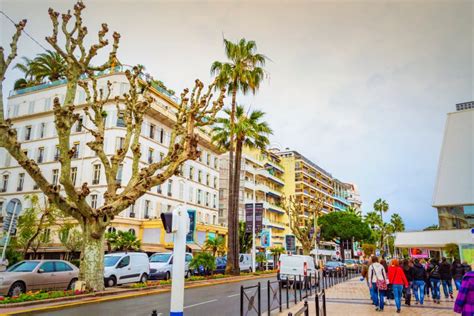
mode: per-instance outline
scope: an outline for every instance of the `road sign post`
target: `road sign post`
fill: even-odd
[[[2,264],[5,262],[6,250],[8,246],[11,236],[12,231],[16,230],[17,217],[21,211],[21,202],[17,199],[11,199],[7,205],[6,211],[7,215],[4,222],[4,231],[7,231],[5,242],[3,248],[0,264]]]

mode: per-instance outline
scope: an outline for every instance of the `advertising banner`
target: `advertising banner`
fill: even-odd
[[[271,231],[269,230],[262,230],[261,235],[260,234],[261,247],[267,248],[271,246]]]
[[[296,241],[295,236],[291,235],[285,235],[285,242],[286,250],[290,252],[295,252],[296,250]]]
[[[415,258],[429,258],[429,250],[424,248],[410,248],[410,257]]]
[[[246,203],[245,206],[246,231],[246,233],[253,233],[253,203]],[[255,206],[255,233],[257,234],[262,230],[263,210],[263,203],[256,203]]]
[[[194,210],[188,210],[188,214],[190,219],[190,230],[187,235],[186,238],[186,242],[189,243],[193,243],[195,240],[196,221],[196,211]]]

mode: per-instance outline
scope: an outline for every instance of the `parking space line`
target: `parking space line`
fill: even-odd
[[[240,293],[238,293],[236,294],[229,295],[226,297],[230,298],[233,297],[240,295]]]
[[[217,299],[213,299],[213,300],[206,301],[190,305],[184,307],[184,309],[191,308],[197,306],[202,305],[213,302],[217,301]]]

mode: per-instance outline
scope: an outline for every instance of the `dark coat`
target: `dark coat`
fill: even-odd
[[[403,267],[403,270],[406,278],[408,282],[412,282],[414,279],[415,273],[415,269],[413,267],[407,266],[409,267]]]
[[[426,279],[426,272],[423,266],[420,263],[416,264],[415,262],[413,269],[414,273],[413,278],[415,280],[422,281]]]
[[[438,279],[442,278],[441,277],[440,272],[440,267],[438,263],[433,264],[431,263],[430,263],[428,268],[427,271],[429,275],[429,278]]]
[[[441,280],[451,280],[452,278],[451,270],[451,266],[448,262],[444,262],[440,264],[439,271],[440,276]]]
[[[463,276],[465,273],[463,265],[460,263],[453,263],[451,269],[452,275],[455,280],[462,280]]]

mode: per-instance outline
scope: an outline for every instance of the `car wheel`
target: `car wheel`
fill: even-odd
[[[70,282],[67,288],[67,290],[74,290],[74,287],[77,280],[77,278],[73,278]]]
[[[8,292],[8,296],[12,297],[13,296],[18,296],[21,294],[26,292],[26,288],[24,283],[20,282],[17,282],[13,283]]]
[[[171,277],[171,275],[169,271],[167,271],[165,275],[165,279],[163,280],[169,280]]]
[[[116,277],[114,276],[112,276],[106,279],[106,285],[107,287],[111,287],[115,286],[117,281],[116,282]]]
[[[145,273],[143,273],[140,279],[141,284],[142,283],[146,283],[148,279],[148,275]]]

